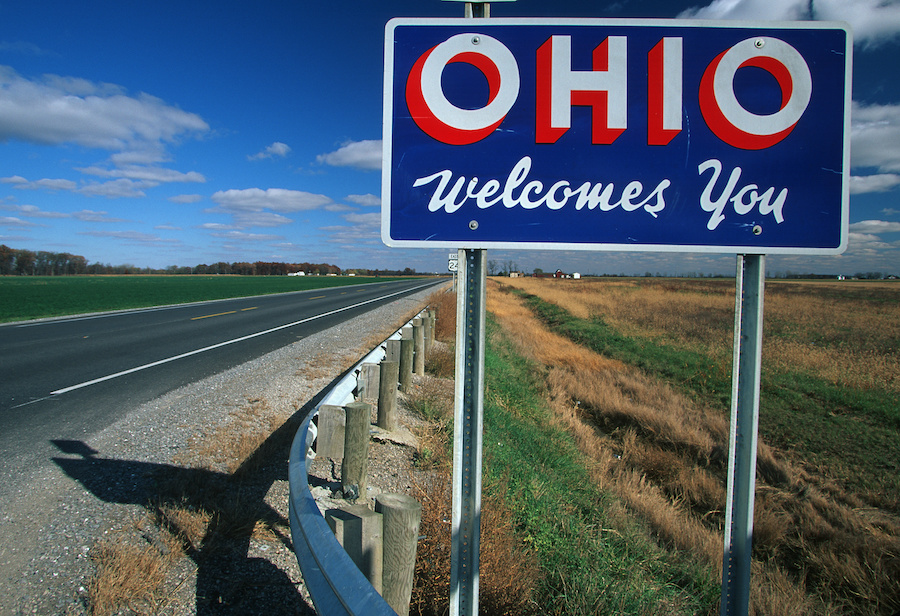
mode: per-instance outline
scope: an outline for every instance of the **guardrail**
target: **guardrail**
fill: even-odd
[[[311,421],[322,405],[328,404],[342,406],[353,400],[353,391],[356,385],[356,373],[364,363],[378,363],[386,356],[383,342],[359,362],[337,383],[305,417],[292,443],[289,461],[289,477],[290,491],[289,516],[293,545],[303,576],[306,587],[313,601],[316,611],[323,616],[397,616],[395,612],[379,594],[342,548],[320,511],[309,489],[307,455],[315,437],[315,426]],[[400,339],[400,330],[387,339]]]

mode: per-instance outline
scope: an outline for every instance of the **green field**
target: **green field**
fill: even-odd
[[[17,277],[0,277],[0,323],[40,318],[109,311],[288,292],[348,285],[390,281],[398,278],[341,277],[231,276],[95,276]]]

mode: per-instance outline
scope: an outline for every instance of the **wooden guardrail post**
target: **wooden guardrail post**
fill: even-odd
[[[434,343],[435,339],[436,321],[436,309],[429,309],[428,312],[431,322],[431,329],[430,334],[431,338],[431,342]]]
[[[352,402],[344,407],[346,415],[344,454],[341,470],[341,481],[344,497],[351,500],[366,496],[369,437],[369,429],[371,421],[371,404],[363,402]]]
[[[426,356],[430,354],[433,340],[433,317],[431,312],[427,312],[423,317],[424,339],[424,347]]]
[[[379,376],[378,364],[373,363],[363,363],[360,367],[357,390],[357,400],[371,399],[375,400],[378,396]]]
[[[411,496],[400,494],[381,494],[376,497],[375,510],[383,516],[383,586],[382,597],[399,616],[408,616],[411,593],[413,585],[415,569],[415,557],[421,519],[421,505]]]
[[[400,359],[400,340],[394,339],[390,339],[386,341],[385,350],[386,352],[385,359],[389,361],[394,361],[399,363]]]
[[[397,429],[397,390],[399,378],[399,363],[394,361],[383,361],[380,365],[380,376],[377,415],[377,426],[390,432]]]
[[[342,406],[324,405],[319,408],[315,451],[318,457],[325,457],[335,459],[343,458],[345,431],[345,412]]]
[[[412,327],[407,326],[402,328],[401,333],[401,346],[399,372],[399,376],[400,390],[406,393],[410,389],[413,366],[414,344]]]
[[[421,318],[417,318],[413,320],[414,348],[414,357],[413,370],[416,375],[424,376],[425,372],[425,354],[424,331]]]
[[[383,592],[383,544],[382,515],[361,504],[327,511],[325,515],[326,520],[343,548],[379,594]]]

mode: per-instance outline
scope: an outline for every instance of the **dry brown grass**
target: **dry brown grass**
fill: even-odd
[[[487,490],[482,503],[481,525],[479,600],[479,613],[485,616],[528,616],[542,613],[531,597],[541,573],[533,554],[526,551],[512,524],[513,517],[506,508],[501,497],[503,488]],[[417,552],[417,567],[410,614],[418,616],[442,616],[447,613],[448,606],[451,559],[451,486],[449,473],[445,472],[430,477],[425,484],[416,486],[416,498],[423,504],[420,532],[425,538],[420,542]]]
[[[435,309],[437,318],[435,326],[435,338],[438,340],[451,343],[455,341],[456,329],[456,294],[442,291],[439,291],[428,297],[428,306]]]
[[[406,408],[424,420],[424,424],[416,430],[418,445],[415,459],[417,467],[424,470],[448,470],[452,467],[451,448],[452,428],[454,409],[454,382],[445,378],[428,378],[416,386],[404,396],[404,403]]]
[[[426,421],[416,431],[418,441],[416,485],[416,497],[422,505],[420,532],[425,538],[420,541],[417,551],[417,567],[410,614],[421,616],[444,616],[449,608],[449,596],[451,529],[451,483],[454,388],[453,376],[455,356],[450,345],[437,344],[426,362],[426,371],[430,376],[416,385],[404,398],[406,407]],[[513,516],[507,511],[501,495],[506,491],[504,487],[486,488],[482,504],[481,524],[479,613],[488,616],[525,616],[542,613],[532,599],[532,592],[540,576],[540,567],[513,528]],[[438,293],[429,298],[429,305],[437,311],[436,339],[446,341],[455,339],[456,303],[454,294]]]
[[[237,471],[259,448],[285,419],[274,413],[266,399],[248,399],[246,405],[231,412],[228,420],[216,429],[195,439],[191,448],[175,458],[175,462],[183,466],[231,474]]]
[[[622,498],[630,511],[647,521],[660,541],[674,549],[689,551],[721,572],[728,424],[722,413],[701,406],[630,367],[599,356],[547,330],[516,297],[490,286],[487,304],[521,354],[545,366],[549,402],[557,422],[573,434],[580,449],[591,458],[593,479]],[[758,484],[755,517],[752,613],[776,616],[780,614],[892,614],[900,595],[900,522],[894,515],[862,507],[862,502],[824,477],[794,467],[761,442],[758,455]],[[601,304],[577,286],[562,285],[556,291],[539,293],[566,307]],[[627,282],[619,291],[647,297]],[[519,286],[532,290],[548,281],[527,281]],[[575,299],[563,300],[567,289],[578,289]]]
[[[878,386],[900,392],[900,355],[897,350],[900,339],[900,284],[893,283],[768,281],[764,304],[764,361],[775,368],[807,371],[835,383],[863,388]],[[558,305],[580,318],[600,317],[623,334],[675,342],[706,353],[726,363],[730,363],[734,316],[734,280],[691,280],[641,279],[553,280],[530,278],[502,279],[502,284],[521,289]]]
[[[118,613],[125,609],[137,614],[154,613],[164,601],[163,585],[173,564],[180,556],[179,541],[167,533],[155,533],[155,541],[137,539],[129,533],[120,532],[98,542],[91,550],[91,558],[95,566],[95,573],[86,585],[90,600],[89,609],[94,616],[105,616]]]

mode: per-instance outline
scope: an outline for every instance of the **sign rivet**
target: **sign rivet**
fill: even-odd
[[[478,36],[473,36],[471,40],[471,41],[473,45],[477,45],[480,44],[480,37]]]
[[[754,44],[756,48],[760,49],[764,47],[765,45],[765,40],[761,38],[756,40]]]
[[[757,236],[761,235],[763,231],[762,227],[759,225],[753,225],[752,230],[753,234]]]
[[[469,222],[468,226],[470,230],[476,230],[479,226],[477,221],[473,220]]]

